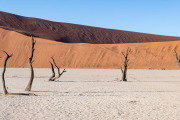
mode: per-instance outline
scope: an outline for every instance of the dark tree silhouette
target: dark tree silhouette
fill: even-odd
[[[129,63],[128,65],[129,61],[128,56],[131,51],[131,49],[129,48],[127,48],[126,53],[122,52],[122,54],[124,58],[123,65],[123,69],[121,66],[120,69],[121,67],[122,77],[122,81],[127,81],[127,70]]]
[[[34,46],[36,42],[33,37],[32,35],[32,44],[31,55],[29,59],[29,65],[31,73],[31,76],[28,84],[25,90],[26,91],[31,91],[33,81],[34,77],[34,72],[32,64],[33,64],[34,60],[33,61],[34,49],[35,51]]]
[[[50,62],[52,70],[52,72],[53,72],[51,77],[50,77],[49,81],[54,81],[62,76],[63,73],[67,71],[64,69],[60,74],[60,69],[57,65],[53,57],[51,57],[52,60],[54,64],[58,71],[58,76],[55,77],[54,69],[54,68],[51,62]],[[53,75],[54,77],[52,77]]]

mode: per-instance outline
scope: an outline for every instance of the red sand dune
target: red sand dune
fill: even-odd
[[[106,29],[102,28],[92,27],[80,25],[70,24],[67,23],[53,22],[45,20],[27,17],[24,17],[16,15],[3,12],[0,12],[0,27],[3,28],[19,32],[20,33],[28,35],[29,34],[42,38],[61,42],[72,43],[84,43],[101,44],[130,43],[135,43],[152,42],[169,41],[180,40],[180,37],[176,37],[164,36],[148,34],[143,33],[131,32],[119,30]]]
[[[98,44],[76,43],[65,43],[57,42],[39,38],[35,38],[37,41],[35,48],[34,58],[35,62],[33,63],[34,67],[50,67],[49,62],[51,56],[55,56],[54,57],[60,67],[71,68],[119,68],[122,63],[123,58],[120,52],[124,50],[129,46],[132,50],[132,54],[129,55],[131,63],[129,67],[132,68],[146,68],[159,69],[163,68],[172,69],[179,69],[173,51],[175,47],[180,54],[180,41],[163,42],[141,43],[116,44]],[[30,56],[31,48],[31,38],[27,36],[20,34],[16,32],[2,29],[0,29],[0,50],[4,50],[5,50],[9,53],[13,53],[14,55],[9,61],[7,67],[28,67],[28,57]],[[5,57],[5,54],[1,51],[0,52],[0,56],[4,58],[0,60],[0,65],[2,68]]]

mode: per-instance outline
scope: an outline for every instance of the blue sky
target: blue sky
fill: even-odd
[[[100,27],[107,28],[123,30],[141,32],[146,33],[166,35],[173,36],[180,36],[180,0],[0,0],[0,11],[12,13],[24,16],[40,18],[53,21],[71,23]]]

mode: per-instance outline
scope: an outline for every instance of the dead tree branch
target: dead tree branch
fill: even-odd
[[[23,95],[30,96],[28,95],[33,95],[35,94],[27,93],[9,93],[6,88],[5,80],[5,76],[4,78],[6,70],[6,66],[8,59],[12,57],[13,55],[14,54],[9,55],[6,51],[3,51],[7,56],[4,63],[4,69],[2,75],[2,79],[4,94],[7,95]]]
[[[32,46],[31,55],[29,59],[29,65],[31,73],[30,81],[29,82],[25,90],[26,91],[31,91],[33,81],[34,77],[34,72],[32,64],[34,62],[33,57],[35,48],[34,50],[34,47],[36,42],[32,36]]]
[[[58,76],[54,77],[48,80],[53,81],[54,81],[62,76],[63,73],[66,72],[65,68],[62,72],[62,73],[60,73],[60,69],[57,65],[53,57],[51,57],[52,60],[54,64],[58,71]]]
[[[129,49],[128,47],[126,53],[122,52],[122,54],[124,58],[123,65],[123,69],[121,66],[120,69],[121,67],[122,77],[122,81],[127,81],[127,70],[129,63],[128,65],[129,61],[128,56],[131,51],[130,47]]]
[[[60,75],[60,69],[57,65],[53,57],[51,57],[53,61],[53,62],[56,67],[58,71],[58,77],[57,75],[58,79]]]
[[[57,76],[51,79],[53,80],[50,81],[54,81],[62,76],[63,73],[67,71],[65,69],[59,74],[58,72],[58,76]],[[59,70],[59,72],[60,72],[60,71]]]

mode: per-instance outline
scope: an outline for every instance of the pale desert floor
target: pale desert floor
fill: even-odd
[[[121,77],[121,71],[117,69],[67,69],[67,72],[56,82],[48,82],[48,79],[51,74],[51,69],[35,69],[35,77],[32,90],[37,96],[4,96],[2,86],[2,82],[0,82],[0,119],[9,120],[9,119],[16,120],[61,120],[180,120],[180,70],[128,70],[128,82],[120,82],[116,81]],[[17,69],[7,68],[6,75],[7,87],[10,92],[23,92],[29,80],[29,69]],[[2,71],[1,67],[0,74]]]

